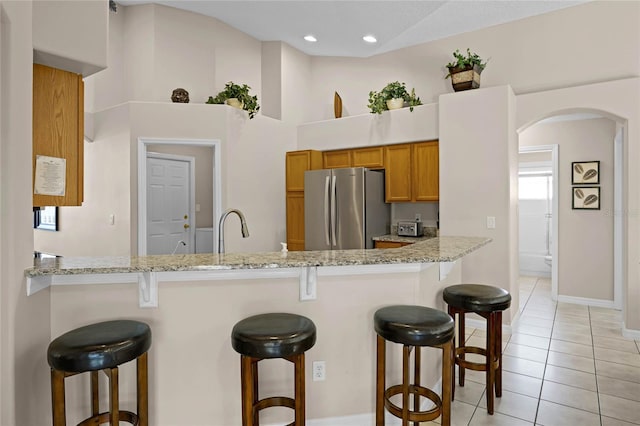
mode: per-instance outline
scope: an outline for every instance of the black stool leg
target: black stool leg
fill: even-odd
[[[385,380],[386,371],[385,373],[386,361],[386,341],[377,334],[377,357],[376,388],[376,426],[385,426],[384,413],[384,396],[386,383]]]
[[[146,352],[136,359],[137,369],[137,411],[139,426],[148,426],[149,423],[148,418],[148,353]]]
[[[455,337],[454,337],[442,346],[442,394],[441,399],[442,403],[441,422],[441,426],[450,426],[451,420],[451,402],[453,398],[452,393],[452,388],[449,384],[455,383],[455,379],[453,375],[454,370],[453,367],[455,363],[453,356],[454,343]]]
[[[51,369],[51,376],[52,398],[52,404],[53,426],[66,426],[65,401],[65,386],[64,379],[66,374],[62,371]]]

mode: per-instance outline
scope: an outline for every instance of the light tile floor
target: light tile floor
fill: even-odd
[[[622,321],[621,312],[616,310],[564,303],[556,303],[551,300],[551,286],[548,278],[520,277],[520,318],[510,334],[503,334],[503,396],[496,399],[494,416],[486,413],[485,380],[484,372],[467,371],[465,387],[456,386],[456,399],[452,405],[452,426],[496,425],[505,426],[534,425],[555,426],[617,426],[640,425],[640,342],[624,338],[621,331]],[[466,344],[485,347],[485,330],[466,328]]]

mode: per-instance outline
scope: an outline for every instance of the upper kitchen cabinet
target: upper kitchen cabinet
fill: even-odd
[[[439,164],[438,141],[429,141],[417,143],[392,145],[385,146],[386,202],[392,202],[439,201]]]
[[[286,152],[286,191],[304,191],[304,172],[310,170],[321,169],[323,166],[323,161],[322,152],[313,150],[305,150],[301,151]]]
[[[352,150],[337,150],[335,151],[327,151],[323,152],[323,164],[325,169],[338,168],[345,168],[352,167]]]
[[[33,37],[34,63],[40,64],[80,74],[86,77],[106,68],[108,55],[109,1],[103,1],[34,1],[32,17],[33,21]]]
[[[384,151],[385,161],[385,196],[386,202],[395,202],[412,201],[412,174],[411,170],[413,148],[412,144],[399,144],[386,146]]]
[[[439,201],[439,145],[438,141],[428,141],[430,142],[417,143],[413,145],[413,191],[413,201]]]
[[[57,69],[42,65],[33,64],[33,181],[34,185],[33,206],[78,206],[82,204],[83,196],[84,93],[82,75]],[[49,195],[56,193],[60,195]]]
[[[352,167],[366,167],[372,169],[381,169],[385,167],[384,160],[384,146],[375,146],[377,147],[357,148],[352,150]]]

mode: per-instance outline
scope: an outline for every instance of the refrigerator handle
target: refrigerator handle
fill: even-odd
[[[331,245],[334,246],[337,244],[336,233],[337,223],[336,215],[337,217],[337,208],[336,185],[336,176],[332,174],[331,181],[331,227],[332,241]]]
[[[330,176],[326,176],[325,180],[324,201],[324,233],[325,237],[326,245],[330,247],[331,245],[330,239],[329,224],[329,219],[330,197],[329,193],[330,185]]]

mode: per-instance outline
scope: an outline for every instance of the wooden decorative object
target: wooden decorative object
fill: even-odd
[[[335,92],[334,97],[334,110],[335,118],[341,118],[342,116],[342,100],[340,96],[337,92]]]

